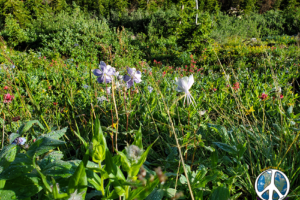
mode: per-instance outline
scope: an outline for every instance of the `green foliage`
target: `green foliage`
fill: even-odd
[[[1,35],[6,39],[7,37],[7,40],[8,44],[14,47],[23,42],[25,42],[28,40],[28,36],[25,30],[22,29],[17,21],[12,15],[8,15],[5,20],[5,28],[1,33]]]

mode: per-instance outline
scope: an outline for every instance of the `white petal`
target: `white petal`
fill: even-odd
[[[191,75],[190,76],[188,82],[188,89],[190,89],[194,82],[193,74]]]

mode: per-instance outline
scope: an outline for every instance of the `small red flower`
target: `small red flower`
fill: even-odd
[[[54,102],[53,105],[55,105],[55,106],[59,104],[56,102]]]
[[[49,86],[48,89],[50,90],[52,86]]]
[[[8,88],[8,86],[4,86],[4,90],[7,90]]]
[[[11,103],[14,98],[14,96],[9,94],[10,93],[8,93],[4,95],[4,103]]]
[[[163,74],[163,78],[166,74],[166,73],[164,70]]]
[[[262,94],[259,98],[263,100],[264,100],[269,96],[267,94],[263,93]]]
[[[285,96],[281,94],[280,97],[280,99],[283,99],[284,97]]]
[[[233,89],[236,90],[240,89],[239,88],[239,83],[237,81],[234,85]]]
[[[152,72],[149,72],[149,75],[152,75]]]
[[[216,87],[215,89],[214,87],[213,91],[217,91]]]

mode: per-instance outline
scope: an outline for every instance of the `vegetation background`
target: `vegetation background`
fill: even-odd
[[[292,0],[135,0],[0,0],[0,87],[1,100],[0,115],[1,142],[0,163],[0,197],[6,199],[131,199],[209,199],[213,200],[256,199],[257,195],[254,188],[255,181],[262,169],[273,166],[282,169],[289,178],[291,186],[288,199],[300,199],[300,195],[299,100],[300,12],[300,0]],[[127,67],[135,68],[141,72],[143,81],[130,88],[116,75],[113,83],[99,83],[93,73],[101,61],[115,68],[121,76],[128,74]],[[195,106],[186,106],[183,102],[184,96],[176,91],[176,78],[192,75],[195,79],[190,91],[196,102]],[[25,145],[20,138],[26,138]]]

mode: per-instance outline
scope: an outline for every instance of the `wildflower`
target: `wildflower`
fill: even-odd
[[[10,144],[24,145],[26,141],[26,138],[22,137],[18,137]]]
[[[153,89],[151,86],[148,86],[148,89],[150,93],[154,90]]]
[[[167,74],[166,73],[164,70],[163,74],[162,78],[163,77]]]
[[[131,68],[127,67],[127,71],[129,75],[124,75],[123,80],[127,83],[127,87],[129,88],[134,85],[134,81],[136,83],[140,83],[142,81],[141,78],[141,72],[136,70],[135,68]]]
[[[103,101],[108,101],[106,97],[104,96],[100,96],[102,97],[97,97],[98,103],[100,102],[102,105]]]
[[[82,200],[83,198],[83,194],[86,192],[84,191],[80,192],[82,193],[77,193],[77,188],[74,193],[73,192],[68,200]]]
[[[8,88],[8,86],[4,86],[4,90],[7,90]]]
[[[96,76],[99,76],[99,78],[97,78],[97,81],[100,83],[104,83],[102,82],[106,81],[106,83],[110,83],[112,80],[111,76],[112,77],[115,73],[115,68],[111,67],[110,65],[106,65],[105,62],[101,61],[99,65],[99,68],[101,69],[97,69],[93,70],[93,74]]]
[[[12,65],[13,70],[15,67],[15,65]]]
[[[281,94],[280,97],[280,99],[283,99],[284,97],[285,96]]]
[[[52,86],[49,86],[48,89],[50,90]]]
[[[237,81],[234,85],[233,89],[236,90],[240,89],[239,88],[239,83]]]
[[[263,100],[265,100],[266,99],[268,95],[264,93],[262,93],[262,94],[259,98]]]
[[[14,96],[9,94],[10,93],[8,93],[4,95],[4,103],[11,103],[14,98]]]
[[[251,106],[249,110],[246,110],[246,115],[249,115],[256,110],[253,109],[253,106]]]
[[[124,79],[123,78],[123,75],[118,75],[117,79],[120,80]]]
[[[75,47],[79,46],[79,44],[75,43],[77,44],[74,44]]]
[[[126,154],[129,161],[130,160],[132,162],[137,163],[141,156],[143,152],[144,151],[140,150],[138,146],[134,145],[129,145],[131,146],[125,147]]]
[[[190,94],[189,90],[192,86],[194,82],[194,80],[193,75],[188,76],[190,77],[185,77],[177,79],[177,76],[175,79],[176,82],[174,83],[179,87],[176,90],[179,92],[183,92],[187,95],[185,95],[184,103],[185,105],[185,100],[187,96],[187,104],[189,105],[191,102],[195,107],[195,101],[191,94]]]
[[[90,87],[88,85],[84,85],[83,88],[88,89]]]
[[[215,88],[213,88],[213,91],[217,91],[217,89]]]
[[[55,106],[59,104],[56,102],[54,102],[53,105],[55,105]]]

